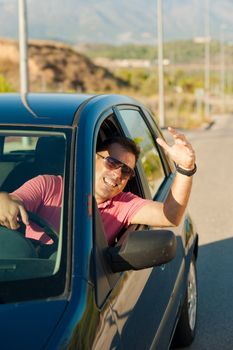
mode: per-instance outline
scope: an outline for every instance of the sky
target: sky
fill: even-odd
[[[105,42],[115,44],[122,44],[130,42],[147,44],[156,42],[157,34],[157,0],[50,0],[27,0],[28,24],[28,28],[29,38],[60,40],[71,43],[82,43],[89,42],[96,43]],[[166,41],[181,39],[191,39],[205,35],[205,5],[209,2],[210,33],[213,38],[220,39],[221,29],[223,24],[225,25],[224,34],[227,41],[233,42],[233,23],[232,19],[233,7],[233,0],[216,0],[212,2],[209,0],[162,0],[163,5],[164,39]],[[0,37],[7,37],[18,38],[17,0],[0,0]]]

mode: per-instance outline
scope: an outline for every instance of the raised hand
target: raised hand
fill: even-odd
[[[195,163],[195,152],[193,149],[191,144],[189,143],[184,134],[179,133],[174,129],[170,127],[167,129],[172,136],[174,141],[174,144],[170,146],[163,139],[159,138],[157,138],[157,142],[165,151],[171,158],[175,163],[184,169],[189,170],[190,170],[194,169]]]

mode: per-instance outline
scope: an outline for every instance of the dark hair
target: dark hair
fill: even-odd
[[[139,147],[132,139],[125,137],[117,136],[113,136],[115,137],[108,138],[103,141],[103,142],[98,144],[96,150],[98,152],[104,151],[109,149],[109,146],[115,143],[120,145],[126,150],[134,154],[137,162],[140,153],[140,149]]]

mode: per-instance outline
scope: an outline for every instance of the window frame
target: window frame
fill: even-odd
[[[11,125],[0,127],[0,133],[6,131],[10,133],[16,131],[22,135],[25,133],[30,135],[37,134],[41,136],[44,134],[52,136],[58,133],[64,135],[66,139],[65,168],[64,167],[65,178],[63,192],[63,203],[64,203],[68,203],[66,206],[63,204],[62,213],[63,218],[61,231],[63,231],[62,244],[62,249],[59,269],[54,275],[31,278],[22,280],[2,281],[0,283],[0,298],[4,303],[15,302],[43,299],[58,299],[66,297],[70,291],[71,261],[71,236],[73,221],[71,207],[71,203],[73,200],[72,195],[69,190],[70,182],[73,182],[73,167],[72,163],[73,135],[71,127],[57,127],[31,126]]]

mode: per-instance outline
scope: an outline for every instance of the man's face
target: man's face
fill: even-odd
[[[122,173],[122,168],[120,167],[117,169],[109,169],[106,164],[106,163],[102,157],[106,157],[110,156],[118,160],[126,165],[132,169],[134,169],[136,160],[134,154],[124,149],[121,145],[115,143],[110,146],[108,150],[99,152],[96,156],[96,173],[95,190],[95,194],[96,200],[98,204],[104,202],[109,199],[122,192],[126,185],[130,177],[125,177]]]

